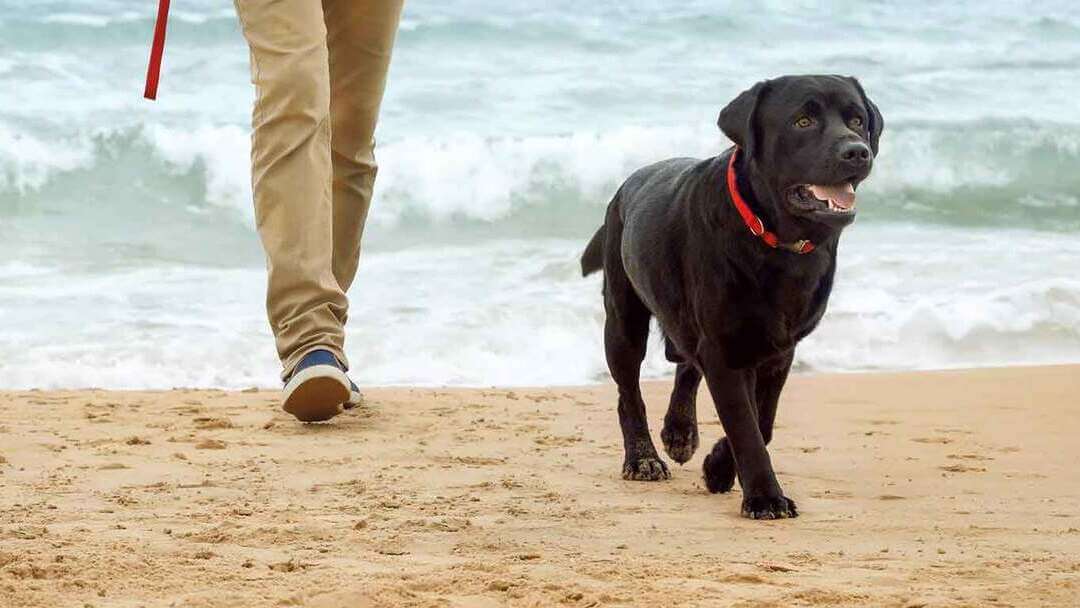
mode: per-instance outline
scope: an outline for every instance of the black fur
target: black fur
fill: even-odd
[[[761,82],[737,97],[719,115],[718,126],[740,149],[737,165],[739,189],[760,219],[785,243],[809,238],[817,247],[806,255],[770,248],[750,232],[734,208],[724,182],[730,151],[706,160],[675,158],[646,167],[629,176],[610,203],[604,223],[590,242],[581,260],[584,274],[604,269],[605,347],[609,368],[619,390],[618,408],[625,449],[623,475],[625,479],[656,480],[671,477],[651,440],[639,384],[639,369],[645,354],[650,317],[655,317],[665,334],[667,358],[677,364],[675,382],[661,436],[667,454],[679,464],[688,461],[699,444],[695,396],[704,377],[726,434],[703,462],[706,485],[711,492],[727,492],[738,478],[743,491],[742,514],[767,519],[797,516],[795,503],[783,495],[767,453],[780,393],[786,380],[796,344],[814,329],[825,312],[833,280],[840,231],[854,216],[801,207],[791,194],[798,184],[859,183],[868,176],[883,126],[882,116],[854,79],[835,76],[789,76]],[[843,153],[855,147],[860,158]]]

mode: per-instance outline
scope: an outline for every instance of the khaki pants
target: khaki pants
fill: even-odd
[[[268,271],[267,310],[285,377],[305,354],[318,348],[331,351],[347,366],[343,348],[348,305],[346,295],[358,266],[361,239],[377,170],[373,137],[403,0],[236,0],[236,6],[251,53],[251,70],[257,96],[253,112],[252,175],[257,228],[266,254]]]

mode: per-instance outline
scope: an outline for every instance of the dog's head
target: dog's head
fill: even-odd
[[[720,112],[718,124],[724,134],[743,150],[742,154],[752,163],[767,192],[757,192],[759,197],[772,199],[761,203],[772,205],[780,220],[811,221],[837,228],[850,224],[855,214],[857,186],[870,174],[883,126],[883,120],[877,106],[867,97],[858,80],[850,77],[815,75],[811,76],[787,76],[760,82],[742,93]]]

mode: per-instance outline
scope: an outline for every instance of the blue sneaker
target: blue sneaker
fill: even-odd
[[[304,356],[294,369],[283,389],[283,409],[303,422],[313,422],[329,420],[343,411],[345,402],[350,401],[352,384],[339,361],[333,354],[325,350],[315,350]]]

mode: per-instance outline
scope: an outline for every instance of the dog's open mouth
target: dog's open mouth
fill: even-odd
[[[808,211],[813,211],[837,214],[853,214],[856,206],[856,195],[854,185],[850,182],[834,185],[820,185],[806,184],[794,186],[790,191],[789,198],[795,205]]]

